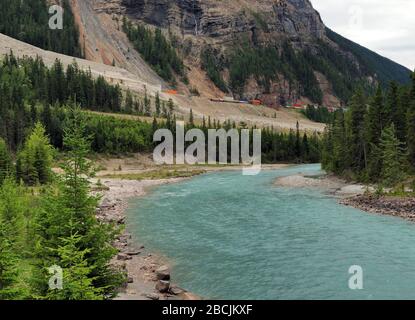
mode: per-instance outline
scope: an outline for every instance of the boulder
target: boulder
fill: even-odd
[[[131,260],[132,258],[132,257],[128,255],[123,253],[119,253],[117,256],[117,260],[125,261],[127,260]]]
[[[182,294],[186,292],[185,290],[177,286],[171,286],[170,291],[170,293],[174,295],[178,295]]]
[[[152,300],[159,300],[159,295],[154,293],[149,293],[151,294],[145,294],[144,296],[149,299]]]
[[[169,291],[170,287],[170,281],[160,280],[159,280],[156,285],[156,290],[157,290],[161,293],[167,293]]]
[[[162,266],[155,270],[157,280],[170,280],[170,270],[168,266]]]
[[[128,254],[127,255],[131,256],[135,256],[141,254],[141,250],[135,249],[130,249],[124,253]]]

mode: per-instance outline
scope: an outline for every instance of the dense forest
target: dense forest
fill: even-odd
[[[120,87],[110,85],[101,77],[94,79],[90,72],[81,71],[76,64],[69,65],[66,70],[58,59],[49,70],[39,58],[34,59],[30,58],[16,59],[12,53],[6,56],[0,64],[0,136],[4,138],[12,150],[17,150],[22,144],[30,127],[38,120],[42,118],[50,134],[57,125],[53,123],[53,106],[57,107],[69,101],[73,101],[90,110],[117,112],[121,110],[123,97]]]
[[[278,75],[283,75],[289,82],[291,89],[296,89],[299,95],[308,97],[312,101],[321,105],[323,95],[313,71],[308,61],[302,52],[295,52],[289,43],[286,42],[281,48],[274,46],[256,47],[246,46],[236,50],[230,55],[229,60],[230,86],[233,92],[243,97],[244,87],[248,79],[253,75],[258,81],[265,89],[265,93],[270,91],[271,81],[278,80]]]
[[[347,57],[343,55],[323,41],[318,41],[318,46],[301,50],[294,50],[289,42],[285,42],[280,46],[275,45],[253,46],[249,44],[243,45],[238,49],[233,50],[227,57],[223,57],[211,47],[207,46],[202,50],[201,57],[202,67],[217,87],[226,93],[229,89],[240,97],[244,97],[244,88],[249,78],[253,76],[268,94],[272,82],[278,81],[281,75],[288,81],[290,90],[295,91],[298,95],[307,97],[316,104],[322,104],[323,93],[318,82],[314,71],[318,71],[326,77],[332,85],[334,93],[345,103],[358,85],[365,86],[365,91],[370,92],[370,86],[362,80],[362,74],[357,65],[351,65]],[[229,69],[229,84],[225,83],[220,72],[226,68]]]
[[[79,33],[75,24],[73,15],[68,0],[62,2],[64,11],[63,18],[63,29],[59,29],[53,30],[49,28],[49,20],[52,15],[49,15],[48,1],[44,0],[24,0],[20,1],[0,0],[0,32],[11,37],[41,48],[72,56],[82,57],[82,51],[79,42]]]
[[[360,72],[365,76],[368,76],[376,74],[377,78],[384,89],[386,89],[391,81],[395,81],[402,84],[408,84],[409,82],[410,70],[386,58],[379,55],[372,51],[345,38],[328,28],[326,28],[326,33],[328,38],[337,44],[344,50],[353,54],[358,60],[361,66]],[[348,67],[354,70],[355,68],[349,64]]]
[[[93,135],[92,150],[96,152],[113,154],[145,151],[150,152],[153,145],[152,140],[153,131],[159,128],[168,127],[174,129],[175,125],[174,105],[171,99],[167,102],[160,100],[158,93],[153,101],[145,94],[143,99],[136,98],[129,90],[123,95],[120,87],[108,84],[103,77],[93,78],[90,72],[81,71],[76,64],[69,65],[65,71],[62,65],[58,60],[49,70],[40,59],[24,58],[19,60],[12,54],[6,56],[0,66],[0,135],[5,141],[9,150],[18,151],[22,146],[29,133],[39,120],[44,126],[53,146],[61,150],[63,143],[63,128],[68,115],[66,105],[79,104],[81,108],[86,110],[143,115],[157,118],[153,124],[137,120],[129,120],[89,113],[87,117],[87,133]],[[302,145],[303,136],[297,139],[298,133],[293,131],[287,134],[277,132],[270,127],[263,132],[263,151],[267,161],[293,161],[304,162],[317,161],[320,155],[316,154],[318,139],[314,139],[315,134],[305,139],[304,153],[299,153],[295,146]],[[204,130],[211,128],[221,128],[240,127],[242,124],[220,123],[215,120],[206,119],[199,127]],[[280,150],[273,150],[274,146]],[[194,122],[191,116],[190,123]]]
[[[124,17],[123,24],[123,30],[133,44],[135,48],[149,65],[155,70],[157,74],[165,80],[172,82],[174,82],[174,74],[181,76],[186,81],[186,79],[183,62],[178,55],[175,49],[167,38],[162,34],[161,30],[157,28],[154,31],[142,25],[134,25]]]
[[[362,89],[358,89],[352,98],[347,112],[338,111],[324,136],[322,158],[324,168],[337,174],[362,181],[378,183],[382,187],[388,187],[403,186],[415,171],[415,74],[412,74],[412,86],[399,86],[393,81],[385,93],[380,86],[373,96],[367,97]]]

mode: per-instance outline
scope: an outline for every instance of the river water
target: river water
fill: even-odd
[[[238,171],[211,173],[175,184],[165,185],[153,189],[148,196],[131,201],[127,226],[130,232],[151,251],[157,252],[169,258],[172,265],[174,282],[194,293],[213,299],[415,299],[415,224],[397,218],[370,214],[337,204],[337,199],[317,189],[284,188],[273,185],[275,178],[299,173],[320,174],[320,165],[305,165],[263,172],[257,176],[244,176]],[[363,271],[363,290],[353,290],[349,289],[349,267],[359,265]]]

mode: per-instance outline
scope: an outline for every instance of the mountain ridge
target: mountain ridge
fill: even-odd
[[[206,48],[212,51],[213,63],[218,66],[221,79],[215,84],[226,94],[231,93],[238,98],[262,98],[269,105],[279,106],[283,103],[300,101],[339,105],[347,101],[356,83],[373,88],[378,84],[384,85],[392,79],[402,83],[405,79],[409,79],[410,70],[403,67],[365,48],[363,55],[358,45],[338,35],[334,36],[332,31],[325,26],[320,15],[308,0],[267,0],[255,1],[235,0],[215,1],[211,0],[201,1],[192,0],[174,1],[159,0],[155,1],[131,0],[118,1],[123,11],[133,23],[143,24],[150,28],[160,28],[179,42],[179,48],[188,53],[183,55],[185,63],[191,70],[200,68],[209,73],[200,58]],[[232,86],[232,80],[228,77],[239,73],[232,70],[232,52],[236,48],[242,49],[241,43],[248,43],[248,49],[277,48],[278,52],[273,55],[272,60],[282,60],[283,66],[275,66],[272,77],[266,75],[262,72],[258,74],[243,75],[238,84],[239,88]],[[247,57],[245,63],[251,64],[266,57],[257,52],[252,52],[252,57]],[[289,53],[291,61],[284,61],[284,43],[288,43],[296,54]],[[321,59],[321,42],[329,52],[330,56]],[[227,91],[220,85],[222,79],[227,85]],[[219,80],[217,73],[210,80]],[[346,70],[346,65],[355,70]],[[197,87],[199,83],[191,84]]]

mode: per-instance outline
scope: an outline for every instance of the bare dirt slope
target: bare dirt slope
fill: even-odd
[[[192,109],[196,118],[201,119],[203,116],[222,121],[230,120],[238,123],[242,121],[250,125],[256,125],[260,127],[272,126],[285,129],[294,128],[298,120],[302,129],[309,131],[316,131],[321,132],[324,128],[324,125],[315,123],[306,119],[296,112],[285,110],[277,111],[268,107],[226,103],[215,103],[206,98],[195,97],[191,97],[184,95],[171,95],[162,93],[161,98],[167,100],[171,98],[177,106],[176,113],[186,116]],[[104,76],[109,82],[114,84],[118,83],[125,88],[129,88],[138,93],[142,93],[145,86],[150,94],[160,91],[162,87],[152,85],[136,75],[122,68],[105,65],[105,64],[72,57],[41,49],[1,34],[0,35],[0,55],[8,54],[12,50],[15,55],[19,57],[25,56],[34,57],[38,56],[42,58],[46,65],[52,65],[58,58],[65,66],[76,61],[80,68],[91,71],[94,76]]]
[[[297,111],[285,109],[278,110],[264,106],[259,106],[248,104],[222,103],[213,102],[206,98],[198,97],[190,97],[182,95],[170,96],[176,104],[180,106],[181,112],[186,112],[191,108],[196,119],[209,116],[213,119],[220,120],[221,122],[229,120],[237,123],[244,122],[250,126],[255,125],[259,127],[273,127],[276,129],[295,129],[298,121],[302,130],[312,132],[316,131],[321,133],[324,129],[324,125],[310,121]]]
[[[0,34],[0,56],[8,54],[13,50],[14,55],[18,57],[26,56],[35,58],[37,56],[42,58],[46,65],[51,66],[57,59],[61,61],[65,67],[75,61],[82,70],[91,70],[92,75],[96,77],[101,76],[105,77],[106,80],[114,84],[119,84],[125,88],[127,87],[138,92],[143,91],[145,85],[150,92],[160,91],[161,87],[156,85],[151,85],[136,75],[124,69],[110,66],[104,64],[68,56],[45,50],[39,48],[17,40],[2,34]]]
[[[81,44],[84,49],[86,59],[112,66],[114,64],[132,73],[150,85],[164,88],[168,85],[149,67],[135,50],[122,30],[121,11],[122,9],[117,1],[87,0],[72,0],[71,2],[77,24],[78,24],[80,31]],[[105,12],[102,11],[103,6],[106,8]],[[112,12],[112,14],[105,13]]]

